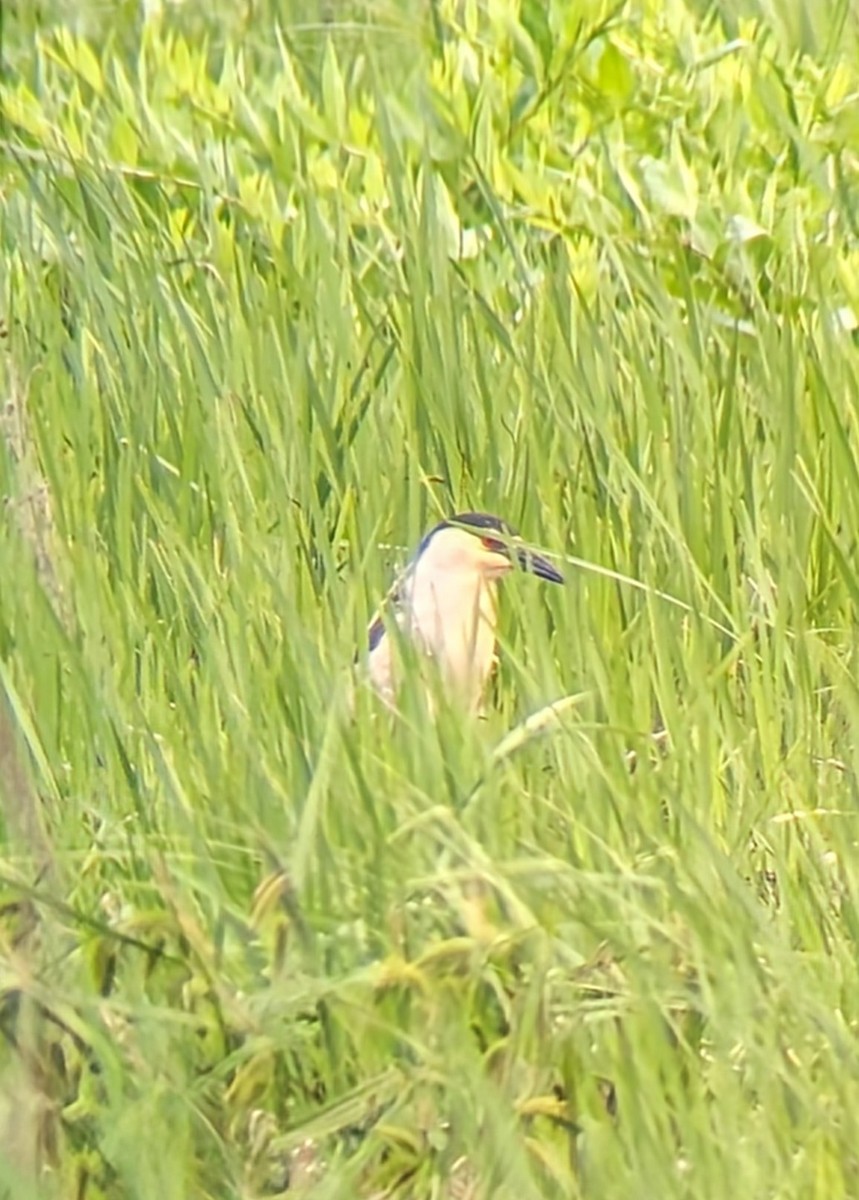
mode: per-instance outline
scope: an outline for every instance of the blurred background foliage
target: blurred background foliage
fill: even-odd
[[[857,1193],[857,764],[856,609],[859,598],[857,411],[857,5],[518,0],[173,2],[6,0],[2,8],[0,467],[0,771],[4,848],[0,877],[0,1192],[16,1197],[318,1197],[758,1196],[832,1199]],[[368,619],[408,549],[439,516],[468,506],[498,511],[568,562],[569,587],[551,595],[513,579],[504,591],[501,668],[483,721],[467,727],[407,689],[398,719],[379,712],[359,685],[350,712],[347,680]]]

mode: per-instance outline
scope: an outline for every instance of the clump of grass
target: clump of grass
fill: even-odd
[[[435,5],[420,18],[396,3],[309,14],[305,5],[169,6],[142,16],[81,1],[76,28],[64,8],[14,14],[4,26],[2,425],[0,429],[0,797],[3,801],[0,1188],[16,1196],[457,1196],[852,1195],[857,1177],[856,683],[857,528],[854,161],[850,154],[855,18],[786,4],[755,15],[685,6]],[[467,726],[408,689],[394,717],[358,688],[352,713],[340,701],[368,620],[405,551],[439,515],[473,506],[498,511],[568,563],[567,589],[505,589],[499,676],[484,720]]]

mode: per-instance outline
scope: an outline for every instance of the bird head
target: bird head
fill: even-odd
[[[483,513],[466,512],[450,517],[435,527],[425,538],[418,552],[418,558],[432,563],[433,569],[442,572],[475,572],[488,581],[495,581],[515,569],[523,570],[550,582],[564,583],[563,575],[546,558],[525,545],[514,528],[498,517]]]

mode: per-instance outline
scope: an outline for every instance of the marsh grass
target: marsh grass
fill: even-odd
[[[11,7],[3,26],[3,299],[0,572],[0,760],[3,807],[0,1191],[16,1197],[381,1196],[852,1196],[859,1187],[857,1008],[857,466],[855,15],[849,6],[750,6],[432,4],[416,20],[406,6],[200,6],[102,7],[82,0],[76,9]],[[442,514],[470,507],[499,511],[567,565],[564,590],[516,577],[504,584],[500,670],[483,720],[466,724],[408,687],[394,717],[360,687],[346,704],[356,644],[411,544]]]

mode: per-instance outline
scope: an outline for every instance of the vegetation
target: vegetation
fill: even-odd
[[[738,1197],[820,1200],[859,1195],[859,639],[859,356],[859,83],[856,4],[771,0],[437,0],[51,1],[3,4],[0,524],[0,1078],[0,1195],[21,1198],[380,1197]],[[472,507],[498,512],[568,563],[565,589],[513,578],[504,587],[501,667],[482,722],[444,711],[432,722],[415,687],[392,718],[360,686],[347,704],[354,651],[407,548],[441,515]]]

